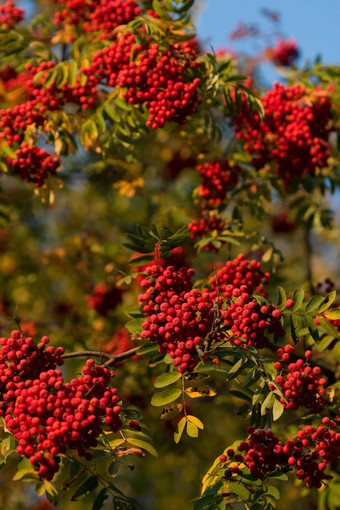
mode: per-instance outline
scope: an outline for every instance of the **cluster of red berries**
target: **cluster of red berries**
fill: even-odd
[[[229,299],[237,296],[233,296],[233,291],[244,286],[246,287],[245,292],[251,295],[255,292],[267,298],[267,292],[265,291],[263,286],[269,284],[270,273],[262,271],[262,266],[261,262],[254,260],[247,260],[244,254],[240,254],[233,260],[227,261],[225,265],[214,275],[210,278],[209,282],[213,290],[212,296],[216,298],[218,294],[222,299]]]
[[[160,352],[169,353],[173,360],[173,363],[181,373],[192,371],[198,363],[196,347],[202,343],[206,335],[211,331],[213,320],[213,303],[210,298],[208,291],[204,290],[200,292],[192,287],[191,279],[194,274],[193,269],[181,268],[177,272],[173,266],[161,267],[155,265],[147,268],[148,276],[140,283],[144,291],[138,298],[143,312],[148,319],[143,323],[141,337],[160,344]]]
[[[56,365],[62,365],[63,348],[45,347],[50,340],[44,336],[36,346],[31,338],[22,338],[20,331],[12,331],[10,339],[0,338],[0,357],[1,405],[0,412],[4,417],[7,428],[18,442],[17,452],[27,457],[35,467],[41,478],[51,480],[58,469],[58,455],[66,452],[67,448],[76,450],[78,455],[91,460],[91,454],[88,449],[97,445],[97,438],[103,431],[103,420],[112,431],[117,431],[121,425],[119,401],[117,390],[108,386],[114,374],[104,367],[95,365],[94,360],[88,360],[81,376],[65,383],[60,370],[56,370]]]
[[[333,477],[324,473],[328,463],[337,461],[340,455],[340,433],[336,432],[337,424],[326,416],[322,421],[323,425],[316,428],[308,425],[298,432],[297,436],[283,443],[271,430],[256,429],[252,426],[247,428],[248,438],[240,443],[237,449],[239,453],[230,448],[226,451],[227,455],[220,455],[219,460],[223,464],[229,461],[235,463],[231,469],[231,473],[237,473],[242,476],[242,469],[239,464],[245,464],[252,475],[259,479],[263,479],[278,469],[289,472],[293,467],[297,467],[296,478],[303,480],[307,487],[321,488],[323,480],[328,480]]]
[[[202,183],[198,189],[198,195],[204,202],[204,208],[216,208],[222,203],[225,198],[227,190],[235,186],[237,182],[240,170],[239,167],[231,165],[228,160],[222,162],[216,161],[209,163],[205,163],[196,167],[197,171],[202,175]]]
[[[20,8],[16,7],[12,0],[8,0],[4,5],[0,6],[0,27],[2,28],[11,29],[24,18],[24,10]]]
[[[93,309],[99,314],[105,317],[107,316],[109,312],[115,310],[122,301],[122,289],[115,286],[109,286],[105,283],[101,281],[94,289],[91,295],[87,296],[88,305]]]
[[[296,41],[292,39],[279,39],[275,47],[268,49],[266,53],[269,59],[277,65],[287,67],[293,65],[299,56],[299,52],[297,46]]]
[[[59,109],[67,103],[73,103],[78,105],[85,110],[94,106],[98,100],[97,79],[93,76],[88,76],[86,83],[82,84],[80,75],[77,76],[75,83],[72,87],[67,83],[58,88],[56,81],[44,88],[44,86],[56,64],[52,61],[42,62],[37,68],[28,62],[25,66],[26,70],[30,72],[32,76],[27,85],[31,98],[35,100],[37,105],[42,105],[43,109],[40,106],[39,111],[52,110]],[[34,83],[34,77],[42,72],[38,83]]]
[[[295,348],[291,345],[287,345],[283,348],[277,349],[277,353],[283,361],[274,363],[274,368],[282,372],[276,377],[276,381],[281,388],[283,393],[287,400],[287,403],[283,398],[279,398],[284,408],[296,410],[300,407],[304,407],[314,412],[319,412],[323,406],[325,393],[324,387],[327,381],[324,377],[319,378],[321,371],[320,367],[316,366],[312,367],[306,362],[302,358],[290,363],[290,356],[295,352]],[[307,360],[311,357],[312,353],[309,350],[304,353]],[[274,385],[271,389],[275,390]]]
[[[294,179],[301,178],[304,174],[314,175],[318,168],[324,168],[331,153],[328,138],[329,134],[334,128],[331,107],[331,101],[325,92],[318,89],[311,95],[302,85],[286,86],[276,83],[273,88],[261,99],[266,115],[262,121],[257,113],[251,115],[245,105],[235,124],[236,137],[244,142],[244,148],[252,157],[254,166],[259,170],[273,171],[284,180],[286,185],[290,185]]]
[[[245,452],[243,459],[245,464],[249,469],[251,474],[257,478],[263,479],[266,474],[274,471],[286,461],[285,456],[279,438],[275,436],[271,430],[265,430],[261,429],[257,430],[253,427],[248,427],[247,431],[249,435],[247,440],[241,442],[237,449],[240,452]]]
[[[231,341],[236,345],[240,346],[245,344],[260,349],[265,347],[269,341],[268,334],[275,334],[279,337],[285,336],[285,331],[281,323],[281,312],[273,304],[261,304],[249,295],[246,285],[241,285],[241,287],[232,291],[232,299],[225,310],[221,310],[225,325],[233,334]]]
[[[35,146],[29,145],[25,142],[22,142],[20,148],[15,151],[15,159],[9,158],[6,160],[8,167],[13,175],[20,176],[21,179],[27,182],[32,182],[38,187],[42,186],[45,182],[48,176],[56,175],[58,167],[60,166],[60,159],[56,156],[52,156],[45,150]]]
[[[199,78],[194,78],[192,74],[193,70],[202,64],[196,61],[198,55],[191,42],[177,43],[165,49],[160,49],[158,44],[150,44],[148,38],[144,35],[142,44],[137,43],[136,36],[128,31],[120,31],[112,44],[94,55],[92,64],[88,67],[81,70],[89,76],[95,76],[100,80],[105,80],[110,87],[118,86],[126,89],[122,96],[131,104],[144,104],[149,112],[147,126],[153,128],[163,127],[166,122],[172,121],[182,124],[186,122],[186,118],[197,111],[198,97]]]
[[[55,24],[67,23],[84,29],[86,33],[100,32],[99,38],[109,38],[114,36],[114,30],[117,26],[126,24],[132,20],[142,12],[135,0],[52,0],[60,6],[60,11],[55,13],[54,20]]]
[[[134,0],[99,0],[101,1],[91,2],[95,4],[94,8],[90,13],[89,18],[84,23],[85,31],[89,33],[97,32],[101,32],[97,39],[114,37],[114,29],[121,25],[125,25],[141,14],[141,10],[136,1]]]
[[[5,140],[8,145],[11,145],[17,143],[21,143],[24,139],[24,135],[27,127],[34,124],[37,127],[43,125],[45,118],[40,108],[36,109],[37,105],[37,100],[29,100],[19,105],[16,105],[12,108],[0,109],[0,139]]]
[[[323,480],[328,480],[333,477],[324,473],[328,463],[335,462],[340,458],[340,433],[335,431],[337,427],[336,422],[331,420],[327,417],[322,419],[323,425],[317,427],[307,426],[298,432],[297,437],[287,441],[284,447],[285,454],[288,456],[288,465],[295,466],[297,470],[296,474],[297,478],[303,480],[307,487],[321,488]]]

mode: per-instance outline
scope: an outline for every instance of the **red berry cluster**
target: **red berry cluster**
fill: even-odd
[[[299,52],[297,46],[296,41],[292,39],[279,39],[275,47],[267,49],[267,56],[277,65],[288,67],[294,64],[299,56]]]
[[[276,83],[273,88],[261,99],[266,115],[262,121],[258,114],[250,114],[246,105],[236,122],[236,137],[244,142],[244,149],[252,156],[254,166],[258,169],[272,170],[283,179],[286,185],[290,185],[294,178],[299,179],[305,174],[315,175],[317,169],[327,166],[327,160],[331,153],[328,138],[329,134],[334,128],[331,107],[331,102],[326,92],[318,89],[311,94],[301,85],[287,86]]]
[[[43,125],[45,118],[43,114],[44,108],[41,112],[41,108],[37,108],[37,100],[29,100],[19,105],[16,105],[12,108],[0,109],[0,139],[5,140],[8,145],[12,145],[16,143],[20,143],[24,141],[24,135],[28,126],[34,124],[36,128]]]
[[[136,1],[134,0],[101,0],[94,2],[90,2],[95,4],[95,8],[91,11],[88,19],[84,23],[85,30],[89,33],[95,32],[99,32],[103,33],[97,39],[114,37],[114,29],[119,26],[126,24],[141,14],[141,10]]]
[[[247,440],[241,442],[237,449],[240,452],[245,452],[243,459],[244,462],[249,469],[252,475],[262,480],[266,474],[274,471],[286,461],[285,456],[279,438],[275,436],[271,430],[256,429],[253,427],[248,427],[247,431],[249,436]]]
[[[340,456],[340,433],[335,431],[338,425],[327,417],[322,419],[323,425],[316,428],[308,426],[298,432],[297,437],[286,442],[284,449],[285,453],[288,457],[288,464],[297,468],[296,478],[303,480],[307,487],[321,488],[323,480],[328,480],[333,477],[325,474],[325,469],[330,462],[336,462]]]
[[[24,18],[24,10],[20,8],[16,7],[12,0],[8,0],[4,5],[0,6],[0,27],[2,28],[11,29]]]
[[[140,294],[139,299],[143,313],[147,316],[147,320],[142,324],[143,329],[141,337],[160,344],[160,352],[169,353],[173,360],[173,363],[181,373],[192,371],[198,362],[197,358],[196,347],[200,345],[207,334],[211,331],[213,320],[213,302],[210,298],[208,291],[204,290],[200,292],[192,287],[191,279],[194,273],[193,269],[181,268],[177,272],[173,266],[163,268],[157,265],[147,268],[148,276],[141,283],[144,293]]]
[[[35,146],[28,145],[27,143],[23,142],[20,147],[20,148],[15,151],[15,159],[7,158],[6,162],[12,174],[19,176],[24,181],[33,183],[38,187],[42,186],[50,175],[56,175],[57,170],[60,165],[60,158],[51,156],[47,151]]]
[[[135,0],[52,0],[59,4],[60,10],[55,13],[54,20],[55,24],[67,23],[84,29],[87,33],[100,32],[99,38],[107,38],[114,37],[114,30],[117,26],[126,24],[140,14],[141,10]]]
[[[158,44],[151,44],[145,35],[143,45],[137,43],[136,36],[128,32],[119,31],[117,39],[110,46],[103,49],[93,56],[93,63],[87,68],[81,70],[89,75],[96,76],[101,80],[106,80],[108,85],[121,87],[127,89],[122,95],[130,104],[144,104],[149,112],[147,126],[153,128],[163,127],[166,122],[172,121],[182,124],[186,122],[186,117],[196,112],[199,101],[198,90],[200,79],[193,77],[193,70],[201,65],[196,61],[197,53],[191,42],[183,42],[174,44],[165,49],[160,49]]]
[[[232,290],[232,297],[234,299],[222,313],[222,317],[227,328],[231,330],[234,336],[230,338],[234,344],[240,346],[245,344],[260,349],[265,347],[269,340],[267,335],[275,333],[280,337],[285,335],[285,331],[281,324],[281,313],[273,304],[261,304],[255,299],[251,298],[247,291],[247,285],[241,285],[241,288]]]
[[[325,391],[324,387],[327,382],[325,378],[319,378],[321,371],[320,367],[316,366],[312,367],[306,362],[302,358],[290,363],[290,356],[295,352],[295,348],[291,345],[287,345],[283,348],[277,349],[277,353],[281,358],[283,362],[275,362],[274,367],[282,372],[276,377],[276,381],[279,385],[288,402],[281,398],[281,402],[286,409],[291,409],[296,410],[300,407],[304,407],[314,412],[318,412],[322,409],[324,401]],[[311,351],[306,351],[305,356],[308,360],[311,355]],[[272,390],[276,389],[273,385]]]
[[[87,450],[97,445],[97,438],[103,431],[103,418],[110,429],[116,431],[121,427],[119,400],[116,389],[111,388],[109,384],[114,374],[104,367],[95,365],[94,360],[88,360],[81,376],[65,384],[60,370],[56,370],[56,365],[62,365],[63,348],[45,347],[50,340],[44,336],[38,345],[34,345],[32,338],[22,338],[19,331],[12,331],[10,339],[0,338],[0,357],[1,405],[0,412],[5,418],[6,427],[18,442],[17,452],[27,457],[37,470],[40,477],[51,480],[58,469],[58,455],[66,452],[67,448],[76,450],[78,455],[90,459],[92,454]]]
[[[91,295],[87,296],[88,305],[92,308],[96,310],[97,313],[105,317],[107,316],[109,312],[114,310],[122,301],[122,289],[118,288],[115,286],[109,286],[103,282],[100,282],[94,289]]]
[[[256,429],[248,426],[247,432],[249,436],[246,441],[242,441],[237,448],[240,453],[235,455],[234,449],[227,449],[227,455],[222,455],[219,459],[222,464],[229,460],[241,464],[245,464],[254,477],[261,479],[278,469],[289,472],[294,466],[297,470],[296,477],[304,481],[307,487],[321,488],[323,480],[328,480],[332,477],[324,473],[328,463],[338,461],[340,454],[340,433],[336,432],[337,424],[326,417],[322,419],[323,425],[316,428],[308,425],[298,432],[297,436],[283,443],[271,430]],[[242,477],[242,468],[235,464],[231,470]]]
[[[227,190],[235,186],[237,182],[240,170],[239,167],[231,165],[228,160],[222,161],[224,162],[215,161],[211,163],[205,163],[196,167],[198,172],[202,175],[202,183],[198,189],[198,195],[204,202],[204,208],[216,208],[222,203],[225,198]]]
[[[226,299],[232,298],[234,289],[239,289],[243,286],[247,286],[245,292],[251,295],[255,292],[266,298],[267,293],[262,286],[269,284],[270,273],[262,271],[262,267],[261,262],[254,260],[247,260],[244,254],[240,254],[233,260],[227,261],[225,265],[213,276],[211,277],[209,282],[213,289],[213,297],[215,298],[219,295]]]

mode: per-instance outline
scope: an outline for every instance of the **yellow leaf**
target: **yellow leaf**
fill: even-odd
[[[216,395],[216,391],[212,388],[206,385],[202,385],[200,386],[196,386],[187,388],[185,391],[189,397],[193,398],[206,397],[212,397]]]
[[[196,425],[196,427],[202,430],[204,429],[204,426],[202,422],[196,417],[191,415],[187,415],[187,421],[188,421]]]
[[[171,403],[173,404],[166,405],[162,410],[160,417],[164,420],[168,420],[173,418],[182,412],[183,406],[182,404]]]

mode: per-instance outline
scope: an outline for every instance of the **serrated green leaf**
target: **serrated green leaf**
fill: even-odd
[[[137,350],[138,355],[143,355],[155,352],[159,350],[159,345],[154,343],[149,342],[149,343],[143,345]]]
[[[163,406],[172,402],[178,399],[182,393],[181,389],[175,388],[171,388],[173,389],[168,389],[158,393],[154,394],[151,399],[151,404],[158,407],[159,406]]]
[[[139,266],[144,265],[154,260],[154,258],[155,258],[153,254],[147,255],[149,254],[145,254],[137,257],[135,257],[128,262],[131,265],[135,266]]]
[[[73,61],[69,62],[69,70],[68,83],[71,88],[73,88],[75,85],[77,77],[77,63],[76,61]]]

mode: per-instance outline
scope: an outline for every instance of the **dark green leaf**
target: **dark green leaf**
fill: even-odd
[[[248,501],[250,494],[248,490],[247,490],[245,486],[239,483],[233,482],[229,482],[228,486],[228,490],[232,493],[237,495],[243,499],[244,501]]]
[[[277,305],[279,306],[283,304],[287,301],[286,293],[284,289],[283,288],[279,286],[277,289],[277,295],[278,293],[277,300]]]
[[[98,480],[97,476],[92,476],[86,480],[76,491],[73,495],[71,499],[71,501],[76,501],[83,498],[89,494],[91,492],[97,488],[98,484]]]
[[[109,495],[106,488],[103,488],[98,494],[95,499],[92,506],[92,510],[101,510],[105,502],[108,498]]]

